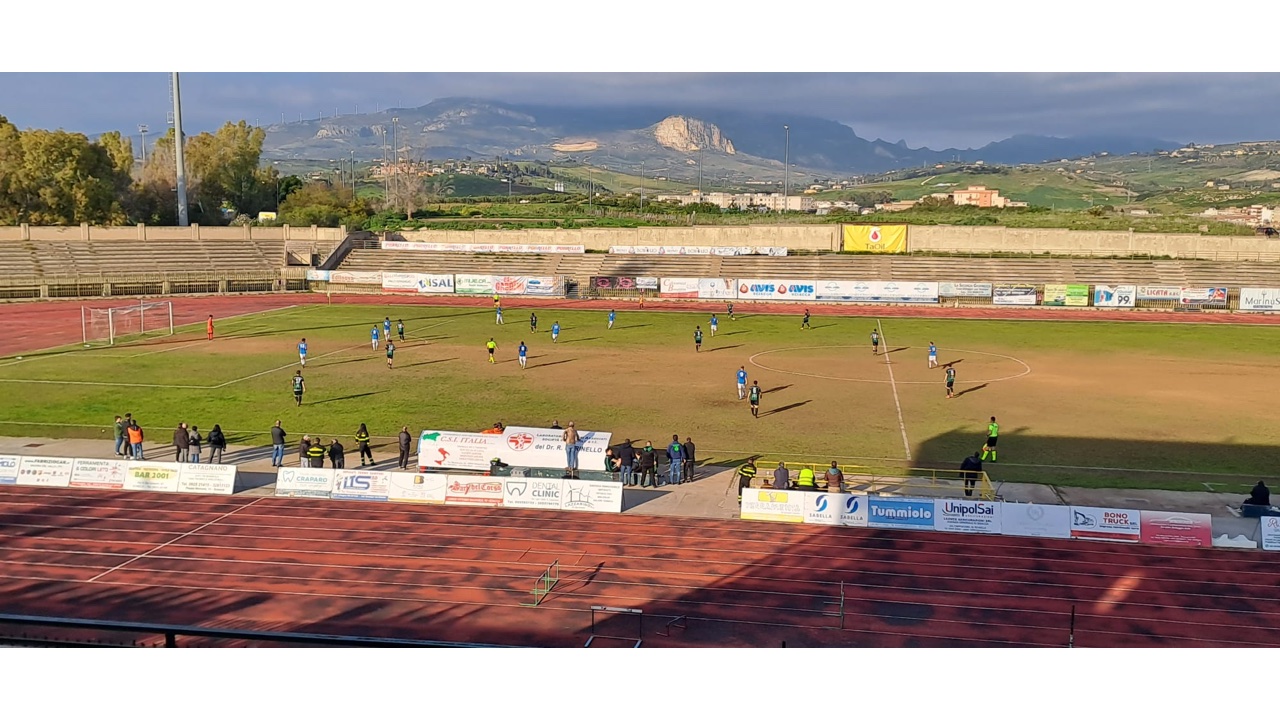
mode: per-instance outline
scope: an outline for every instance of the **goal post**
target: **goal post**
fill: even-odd
[[[85,345],[102,344],[112,345],[125,341],[141,340],[146,338],[174,334],[172,302],[168,301],[151,301],[141,300],[136,304],[105,308],[93,308],[82,306],[82,340]]]

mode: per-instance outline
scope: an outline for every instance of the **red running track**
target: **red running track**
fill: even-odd
[[[814,304],[810,307],[814,315],[887,318],[1007,320],[1108,321],[1209,324],[1280,325],[1280,314],[1252,313],[1181,313],[1161,311],[1050,309],[1041,308],[833,305]],[[368,295],[327,295],[316,293],[183,297],[172,297],[175,325],[201,323],[211,314],[217,319],[305,304],[331,304],[392,306],[493,307],[488,297],[433,296],[427,297]],[[100,308],[127,306],[130,299],[84,301],[71,300],[0,304],[0,358],[81,342],[81,306]],[[634,300],[574,300],[505,297],[503,309],[536,308],[561,308],[581,310],[620,308],[625,312],[638,311]],[[646,299],[646,308],[664,311],[725,312],[724,301],[702,301]],[[757,303],[737,302],[741,314],[801,314],[804,304]]]
[[[1070,611],[1076,606],[1075,646],[1102,647],[1280,646],[1280,557],[1260,552],[1138,546],[1025,538],[880,531],[688,518],[526,511],[272,498],[155,495],[6,486],[0,490],[0,612],[201,625],[215,627],[539,646],[583,646],[590,634],[591,604],[644,610],[644,646],[1066,646]],[[561,581],[539,607],[524,607],[540,573],[558,560]],[[636,637],[635,617],[600,616],[598,628],[605,635]],[[661,634],[669,620],[683,616],[685,628]],[[845,594],[843,625],[838,610],[842,582]]]

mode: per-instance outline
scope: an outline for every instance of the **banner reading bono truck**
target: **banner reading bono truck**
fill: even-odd
[[[812,301],[816,299],[816,290],[814,281],[805,280],[738,279],[737,284],[737,295],[739,299],[747,300],[800,301]]]
[[[502,434],[458,432],[426,430],[421,433],[418,446],[419,468],[424,471],[441,471],[455,469],[484,471],[490,469],[490,461],[496,458],[511,466],[551,469],[565,468],[566,457],[562,436],[563,430],[523,427],[508,427]],[[579,458],[579,470],[605,471],[604,454],[610,443],[611,433],[580,431],[581,447]]]

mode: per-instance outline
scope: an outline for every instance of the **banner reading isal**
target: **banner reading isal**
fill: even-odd
[[[905,253],[907,249],[908,225],[842,225],[843,250],[847,252],[892,253]]]

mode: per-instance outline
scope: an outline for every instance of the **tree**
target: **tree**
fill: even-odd
[[[226,123],[214,133],[202,133],[189,139],[186,146],[186,156],[192,179],[192,197],[206,208],[226,207],[237,213],[255,216],[262,210],[274,209],[277,173],[274,167],[260,168],[262,147],[265,140],[265,132],[262,128],[250,126],[243,120],[238,123]]]
[[[308,183],[292,193],[281,203],[279,220],[285,224],[303,226],[315,225],[331,227],[342,225],[353,227],[361,227],[373,213],[366,202],[355,197],[349,188],[335,188],[324,182]]]
[[[116,134],[108,134],[99,142],[91,142],[84,134],[39,130],[20,131],[0,115],[0,224],[22,224],[72,225],[82,223],[121,224],[127,219],[121,200],[121,191],[128,187],[132,158],[131,144]]]

